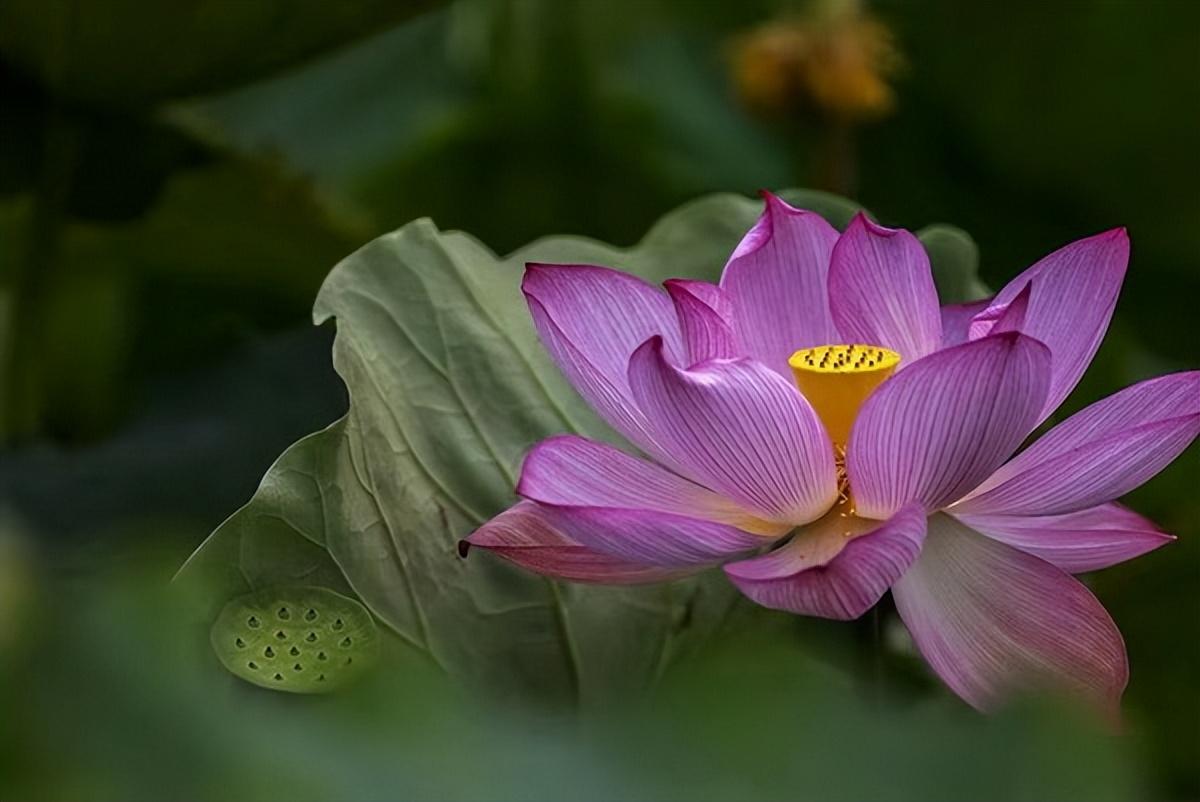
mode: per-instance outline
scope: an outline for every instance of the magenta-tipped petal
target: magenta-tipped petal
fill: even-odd
[[[609,424],[649,453],[657,453],[646,432],[644,419],[631,399],[626,373],[629,357],[638,346],[651,336],[662,336],[667,353],[673,361],[683,362],[685,351],[674,308],[667,294],[634,276],[607,268],[582,265],[554,265],[529,264],[522,286],[537,330],[545,347],[572,385]]]
[[[995,296],[992,306],[978,318],[982,322],[997,319],[1002,308],[1012,303],[1030,282],[1036,280],[1021,331],[1045,343],[1053,355],[1051,387],[1037,423],[1049,416],[1077,384],[1098,348],[1111,318],[1129,260],[1129,241],[1124,229],[1117,229],[1072,243],[1046,256],[1014,279]],[[990,327],[983,325],[975,329],[972,336],[984,336]]]
[[[531,500],[551,505],[646,510],[708,520],[748,529],[763,535],[780,535],[787,531],[787,526],[772,525],[756,517],[744,507],[650,462],[627,454],[612,446],[573,435],[560,435],[543,440],[530,451],[523,464],[517,493]]]
[[[976,491],[953,508],[956,513],[1006,515],[1051,515],[1075,511],[1113,500],[1144,483],[1171,462],[1200,434],[1200,370],[1163,376],[1136,384],[1095,403],[1060,424],[988,478]]]
[[[544,514],[544,508],[532,502],[522,501],[487,522],[462,542],[468,546],[488,550],[520,567],[549,577],[578,582],[606,584],[636,584],[657,582],[678,578],[702,569],[703,565],[689,569],[667,568],[628,561],[581,545],[570,538]]]
[[[914,500],[931,512],[967,494],[1009,457],[1027,435],[1042,405],[1049,379],[1049,352],[1034,339],[1015,333],[1007,333],[948,348],[926,357],[884,383],[864,404],[855,422],[848,445],[847,467],[858,515],[883,520]]]
[[[728,564],[723,568],[731,580],[748,598],[763,606],[804,615],[843,620],[856,619],[871,608],[916,559],[925,535],[925,514],[919,505],[909,505],[885,522],[831,514],[798,532],[786,545],[764,556]]]
[[[1120,504],[1108,503],[1065,514],[1040,516],[984,515],[956,515],[962,522],[981,533],[1040,558],[1070,573],[1080,573],[1103,569],[1149,552],[1174,540],[1173,536],[1162,531],[1152,522]]]
[[[898,352],[905,366],[938,349],[942,342],[941,313],[927,253],[917,238],[908,231],[878,226],[861,213],[854,218],[833,249],[829,274],[830,309],[842,342],[881,345]]]
[[[774,195],[764,193],[766,204],[762,216],[741,242],[726,265],[720,284],[732,306],[735,335],[745,352],[785,377],[792,376],[786,360],[798,349],[839,342],[829,309],[827,279],[831,254],[839,233],[818,214],[793,208]]]
[[[952,304],[941,307],[941,316],[943,336],[942,347],[949,347],[969,341],[969,329],[975,316],[987,309],[991,301],[988,299],[979,301],[960,304]]]
[[[711,361],[683,371],[666,361],[661,339],[651,339],[635,352],[628,367],[632,392],[651,427],[655,439],[689,478],[738,502],[768,520],[799,525],[819,518],[833,503],[837,495],[834,451],[824,428],[807,401],[791,383],[762,364],[748,359]]]
[[[721,289],[715,285],[700,281],[673,279],[664,284],[676,309],[687,355],[684,364],[689,366],[707,360],[717,358],[732,358],[740,356],[734,337],[731,304]]]
[[[1123,640],[1113,621],[1095,597],[1077,580],[1045,561],[980,534],[945,514],[930,517],[926,541],[919,557],[892,589],[897,608],[924,659],[949,687],[967,702],[983,711],[993,709],[1013,693],[1034,688],[1063,688],[1092,700],[1108,712],[1115,713],[1129,674]]]

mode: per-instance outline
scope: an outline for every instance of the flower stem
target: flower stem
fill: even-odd
[[[840,195],[848,197],[853,195],[857,182],[857,162],[855,149],[853,125],[848,121],[840,119],[831,119],[824,123],[822,133],[823,138],[816,150],[817,162],[815,172],[818,188]]]
[[[872,702],[876,709],[882,708],[884,695],[884,646],[882,632],[882,622],[881,603],[876,605],[871,609],[871,675],[870,679]]]
[[[862,697],[868,706],[876,712],[882,711],[886,696],[886,659],[883,632],[887,611],[885,598],[858,622],[858,638],[859,648],[858,671]]]

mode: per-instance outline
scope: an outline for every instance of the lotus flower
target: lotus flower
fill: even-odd
[[[855,619],[889,591],[919,651],[944,682],[970,705],[989,710],[1015,690],[1049,682],[1115,709],[1129,674],[1121,633],[1100,603],[1073,574],[1100,569],[1148,552],[1174,538],[1115,500],[1170,464],[1200,432],[1200,371],[1175,373],[1135,384],[1069,417],[1019,452],[1020,446],[1076,386],[1107,329],[1129,259],[1127,232],[1117,229],[1069,244],[1033,265],[988,301],[940,307],[925,250],[910,232],[878,226],[860,213],[841,235],[823,219],[767,194],[765,212],[731,255],[718,285],[684,279],[666,281],[664,292],[626,273],[598,266],[530,264],[522,284],[540,339],[573,386],[609,424],[645,456],[574,435],[550,437],[527,454],[516,491],[523,499],[473,533],[467,541],[537,573],[583,583],[639,583],[674,579],[718,564],[741,592],[764,607],[835,619]]]

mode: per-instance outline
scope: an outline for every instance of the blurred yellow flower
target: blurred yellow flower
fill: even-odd
[[[857,0],[817,3],[807,15],[774,19],[737,38],[732,49],[732,76],[739,96],[752,110],[775,117],[812,112],[846,121],[859,121],[881,117],[893,109],[896,99],[888,82],[902,62],[890,30],[864,10]]]

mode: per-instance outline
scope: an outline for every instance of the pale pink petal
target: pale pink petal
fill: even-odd
[[[839,342],[829,311],[827,277],[832,249],[838,238],[838,232],[818,214],[796,209],[770,193],[764,193],[766,203],[764,213],[735,250],[724,270],[720,285],[732,305],[735,336],[743,351],[789,379],[792,375],[786,360],[798,349]]]
[[[1124,229],[1115,229],[1068,245],[1050,254],[1022,273],[996,295],[991,306],[979,319],[984,324],[975,328],[973,336],[984,336],[988,330],[987,321],[996,319],[998,309],[1009,305],[1031,281],[1037,281],[1021,330],[1049,346],[1053,357],[1051,387],[1038,422],[1049,416],[1077,384],[1099,346],[1112,315],[1128,263],[1130,242]]]
[[[1153,477],[1183,451],[1200,432],[1200,370],[1163,376],[1136,384],[1091,405],[1060,424],[988,478],[976,491],[954,507],[955,513],[1017,515],[1050,515],[1078,510],[1115,499]]]
[[[650,462],[631,456],[612,446],[573,435],[560,435],[543,440],[530,451],[523,464],[517,493],[531,500],[557,506],[576,506],[647,510],[715,521],[767,535],[781,535],[787,531],[786,525],[771,524],[756,517],[744,507]]]
[[[1048,383],[1050,357],[1045,347],[1028,337],[1010,332],[945,349],[921,360],[885,382],[865,402],[855,422],[848,445],[847,468],[858,515],[884,520],[911,501],[918,501],[930,512],[968,493],[1007,459],[1023,440],[1041,406]]]
[[[1123,640],[1113,621],[1094,596],[1080,582],[1045,561],[980,534],[945,514],[931,516],[924,546],[916,562],[892,588],[896,606],[922,655],[947,685],[968,703],[983,710],[992,709],[1016,692],[1047,687],[1069,690],[1098,703],[1114,714],[1129,676]]]
[[[871,608],[916,559],[925,535],[925,512],[919,505],[908,505],[884,523],[850,516],[844,517],[835,512],[801,530],[784,546],[764,556],[725,565],[724,570],[734,584],[750,599],[763,606],[804,615],[845,620],[857,618]]]
[[[679,320],[687,355],[684,365],[692,365],[712,358],[732,358],[740,356],[734,339],[731,304],[720,287],[700,281],[673,279],[664,284],[674,304]]]
[[[963,523],[988,536],[1041,558],[1070,573],[1080,573],[1102,569],[1147,553],[1175,539],[1172,535],[1163,532],[1153,522],[1114,502],[1060,515],[1037,516],[985,515],[956,515]]]
[[[671,580],[704,568],[699,566],[690,569],[657,567],[623,560],[581,545],[571,539],[543,514],[543,509],[533,502],[523,501],[490,520],[460,543],[460,553],[465,557],[470,546],[485,549],[525,569],[551,577],[570,581],[605,584],[636,584]]]
[[[683,361],[685,351],[673,304],[667,294],[636,277],[608,268],[580,265],[528,265],[522,286],[536,327],[544,346],[574,387],[611,426],[651,454],[657,453],[645,429],[645,420],[630,397],[626,372],[629,356],[647,338],[657,335],[663,337],[666,351],[673,361]]]
[[[795,386],[760,363],[750,360],[714,360],[683,371],[666,361],[660,338],[654,338],[639,348],[630,361],[629,372],[633,394],[650,423],[656,440],[688,478],[737,501],[767,520],[798,525],[819,518],[835,501],[837,493],[833,448],[821,422]]]
[[[842,342],[883,346],[898,352],[905,366],[939,349],[942,341],[941,313],[927,253],[917,238],[907,231],[879,226],[859,212],[833,248],[829,273],[830,309]]]

